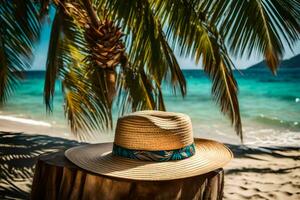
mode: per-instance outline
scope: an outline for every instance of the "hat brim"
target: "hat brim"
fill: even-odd
[[[114,156],[111,154],[112,143],[93,144],[83,145],[69,149],[65,152],[65,156],[73,163],[81,168],[92,172],[98,174],[106,176],[134,180],[143,180],[147,181],[180,179],[204,174],[222,167],[228,163],[233,157],[232,152],[224,145],[218,142],[212,140],[200,139],[195,138],[196,153],[192,157],[185,159],[176,161],[158,162],[142,161]]]

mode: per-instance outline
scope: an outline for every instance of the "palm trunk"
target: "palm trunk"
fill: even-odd
[[[90,0],[83,0],[83,3],[85,7],[89,17],[94,26],[99,27],[101,23],[98,17],[96,12],[93,7],[92,2],[91,4]]]
[[[96,56],[95,55],[92,59],[96,62],[93,62],[96,67],[103,68],[105,72],[104,73],[105,76],[104,79],[106,82],[105,87],[106,85],[107,96],[106,96],[108,103],[109,108],[111,108],[113,100],[116,94],[116,77],[115,66],[111,65],[113,66],[108,65],[108,64],[107,60],[101,60],[102,57],[103,59],[103,54],[99,54],[101,53],[95,49],[98,49],[99,47],[96,48],[91,48]],[[93,36],[89,39],[92,46],[97,45],[99,38],[101,41],[101,37],[98,34],[99,29],[103,23],[100,21],[94,8],[90,0],[83,0],[84,5],[92,26],[86,33],[89,37]],[[108,52],[108,54],[112,53],[114,52]]]

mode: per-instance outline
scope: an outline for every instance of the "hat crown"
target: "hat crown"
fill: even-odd
[[[170,150],[179,149],[191,145],[194,141],[193,136],[192,125],[190,117],[184,114],[180,113],[167,112],[159,111],[138,111],[130,114],[119,118],[117,123],[115,136],[114,143],[120,146],[128,149],[141,150],[153,151]]]

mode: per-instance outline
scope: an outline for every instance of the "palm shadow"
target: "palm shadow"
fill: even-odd
[[[0,132],[0,199],[29,199],[29,196],[32,179],[34,174],[34,170],[35,164],[40,154],[60,151],[80,144],[78,142],[66,139],[61,138],[42,135],[32,135],[21,133]]]
[[[281,152],[288,151],[300,151],[300,147],[287,146],[269,147],[256,147],[254,148],[246,146],[240,145],[226,144],[231,150],[233,153],[235,158],[248,158],[258,160],[263,160],[261,159],[256,157],[256,155],[268,155],[274,158],[284,158],[291,159],[296,161],[300,160],[300,155],[287,155]],[[280,174],[284,174],[288,173],[292,170],[299,169],[300,165],[299,166],[280,169],[275,170],[267,167],[268,168],[244,168],[244,167],[240,169],[230,169],[225,171],[225,174],[235,174],[247,172],[254,173],[265,173]]]
[[[29,199],[30,190],[34,173],[35,164],[40,155],[46,153],[62,151],[66,149],[81,144],[73,140],[70,140],[57,137],[53,137],[44,135],[37,135],[20,133],[0,132],[0,199]],[[233,151],[235,158],[246,157],[253,159],[258,159],[253,156],[261,154],[268,154],[278,158],[288,158],[296,160],[300,160],[300,156],[294,156],[286,155],[274,152],[274,150],[300,150],[296,147],[278,147],[270,148],[272,147],[250,148],[245,146],[226,144]],[[249,169],[243,169],[239,171],[233,170],[226,173],[233,173],[246,172],[260,170],[260,172],[271,173],[286,173],[287,170],[293,170],[291,169],[287,169],[276,171],[271,171],[268,169]]]
[[[260,160],[259,159],[252,156],[259,155],[263,155],[261,154],[268,155],[269,155],[276,158],[286,158],[296,160],[300,160],[300,156],[290,155],[285,155],[279,152],[282,151],[293,151],[291,150],[299,151],[300,149],[300,147],[289,146],[267,147],[262,146],[260,147],[251,147],[242,145],[226,144],[227,147],[230,148],[233,153],[235,158],[248,158]]]

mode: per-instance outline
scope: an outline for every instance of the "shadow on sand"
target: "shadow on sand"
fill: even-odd
[[[78,142],[71,140],[61,138],[42,135],[36,135],[20,133],[16,133],[0,132],[0,199],[28,199],[32,180],[34,172],[34,167],[39,155],[46,153],[59,151],[79,144]],[[278,158],[288,158],[296,160],[300,160],[300,156],[292,156],[281,154],[280,151],[291,150],[300,150],[296,147],[278,147],[272,148],[268,147],[252,148],[236,145],[227,145],[234,153],[235,158],[246,158],[257,159],[255,155],[265,154]],[[244,168],[242,169],[232,169],[225,172],[228,174],[233,173],[250,172],[271,173],[286,173],[286,171],[292,169],[278,170],[251,168]]]
[[[274,158],[281,158],[286,159],[284,158],[291,159],[296,161],[300,160],[300,155],[287,155],[282,152],[289,151],[297,151],[299,152],[300,147],[281,147],[283,146],[277,147],[258,147],[252,148],[250,147],[237,145],[227,144],[227,146],[231,149],[234,154],[235,159],[236,158],[247,158],[257,160],[263,160],[258,158],[257,159],[256,155],[266,155],[270,156]],[[292,170],[299,169],[300,165],[299,166],[280,169],[275,170],[270,168],[248,168],[234,169],[230,169],[225,171],[225,174],[236,174],[246,172],[261,173],[265,173],[284,174],[288,173]]]
[[[288,151],[299,151],[300,147],[288,146],[281,146],[275,147],[277,146],[271,147],[253,147],[244,146],[240,145],[226,144],[231,150],[233,153],[235,158],[244,158],[259,159],[252,156],[264,154],[265,155],[269,155],[275,158],[286,158],[296,160],[300,160],[300,156],[290,155],[286,155],[281,152]]]
[[[37,160],[38,156],[44,153],[54,152],[68,148],[80,144],[75,141],[65,139],[57,137],[53,137],[42,135],[31,135],[20,133],[16,133],[0,132],[0,199],[28,199],[29,197],[30,188],[34,171],[34,167]]]

